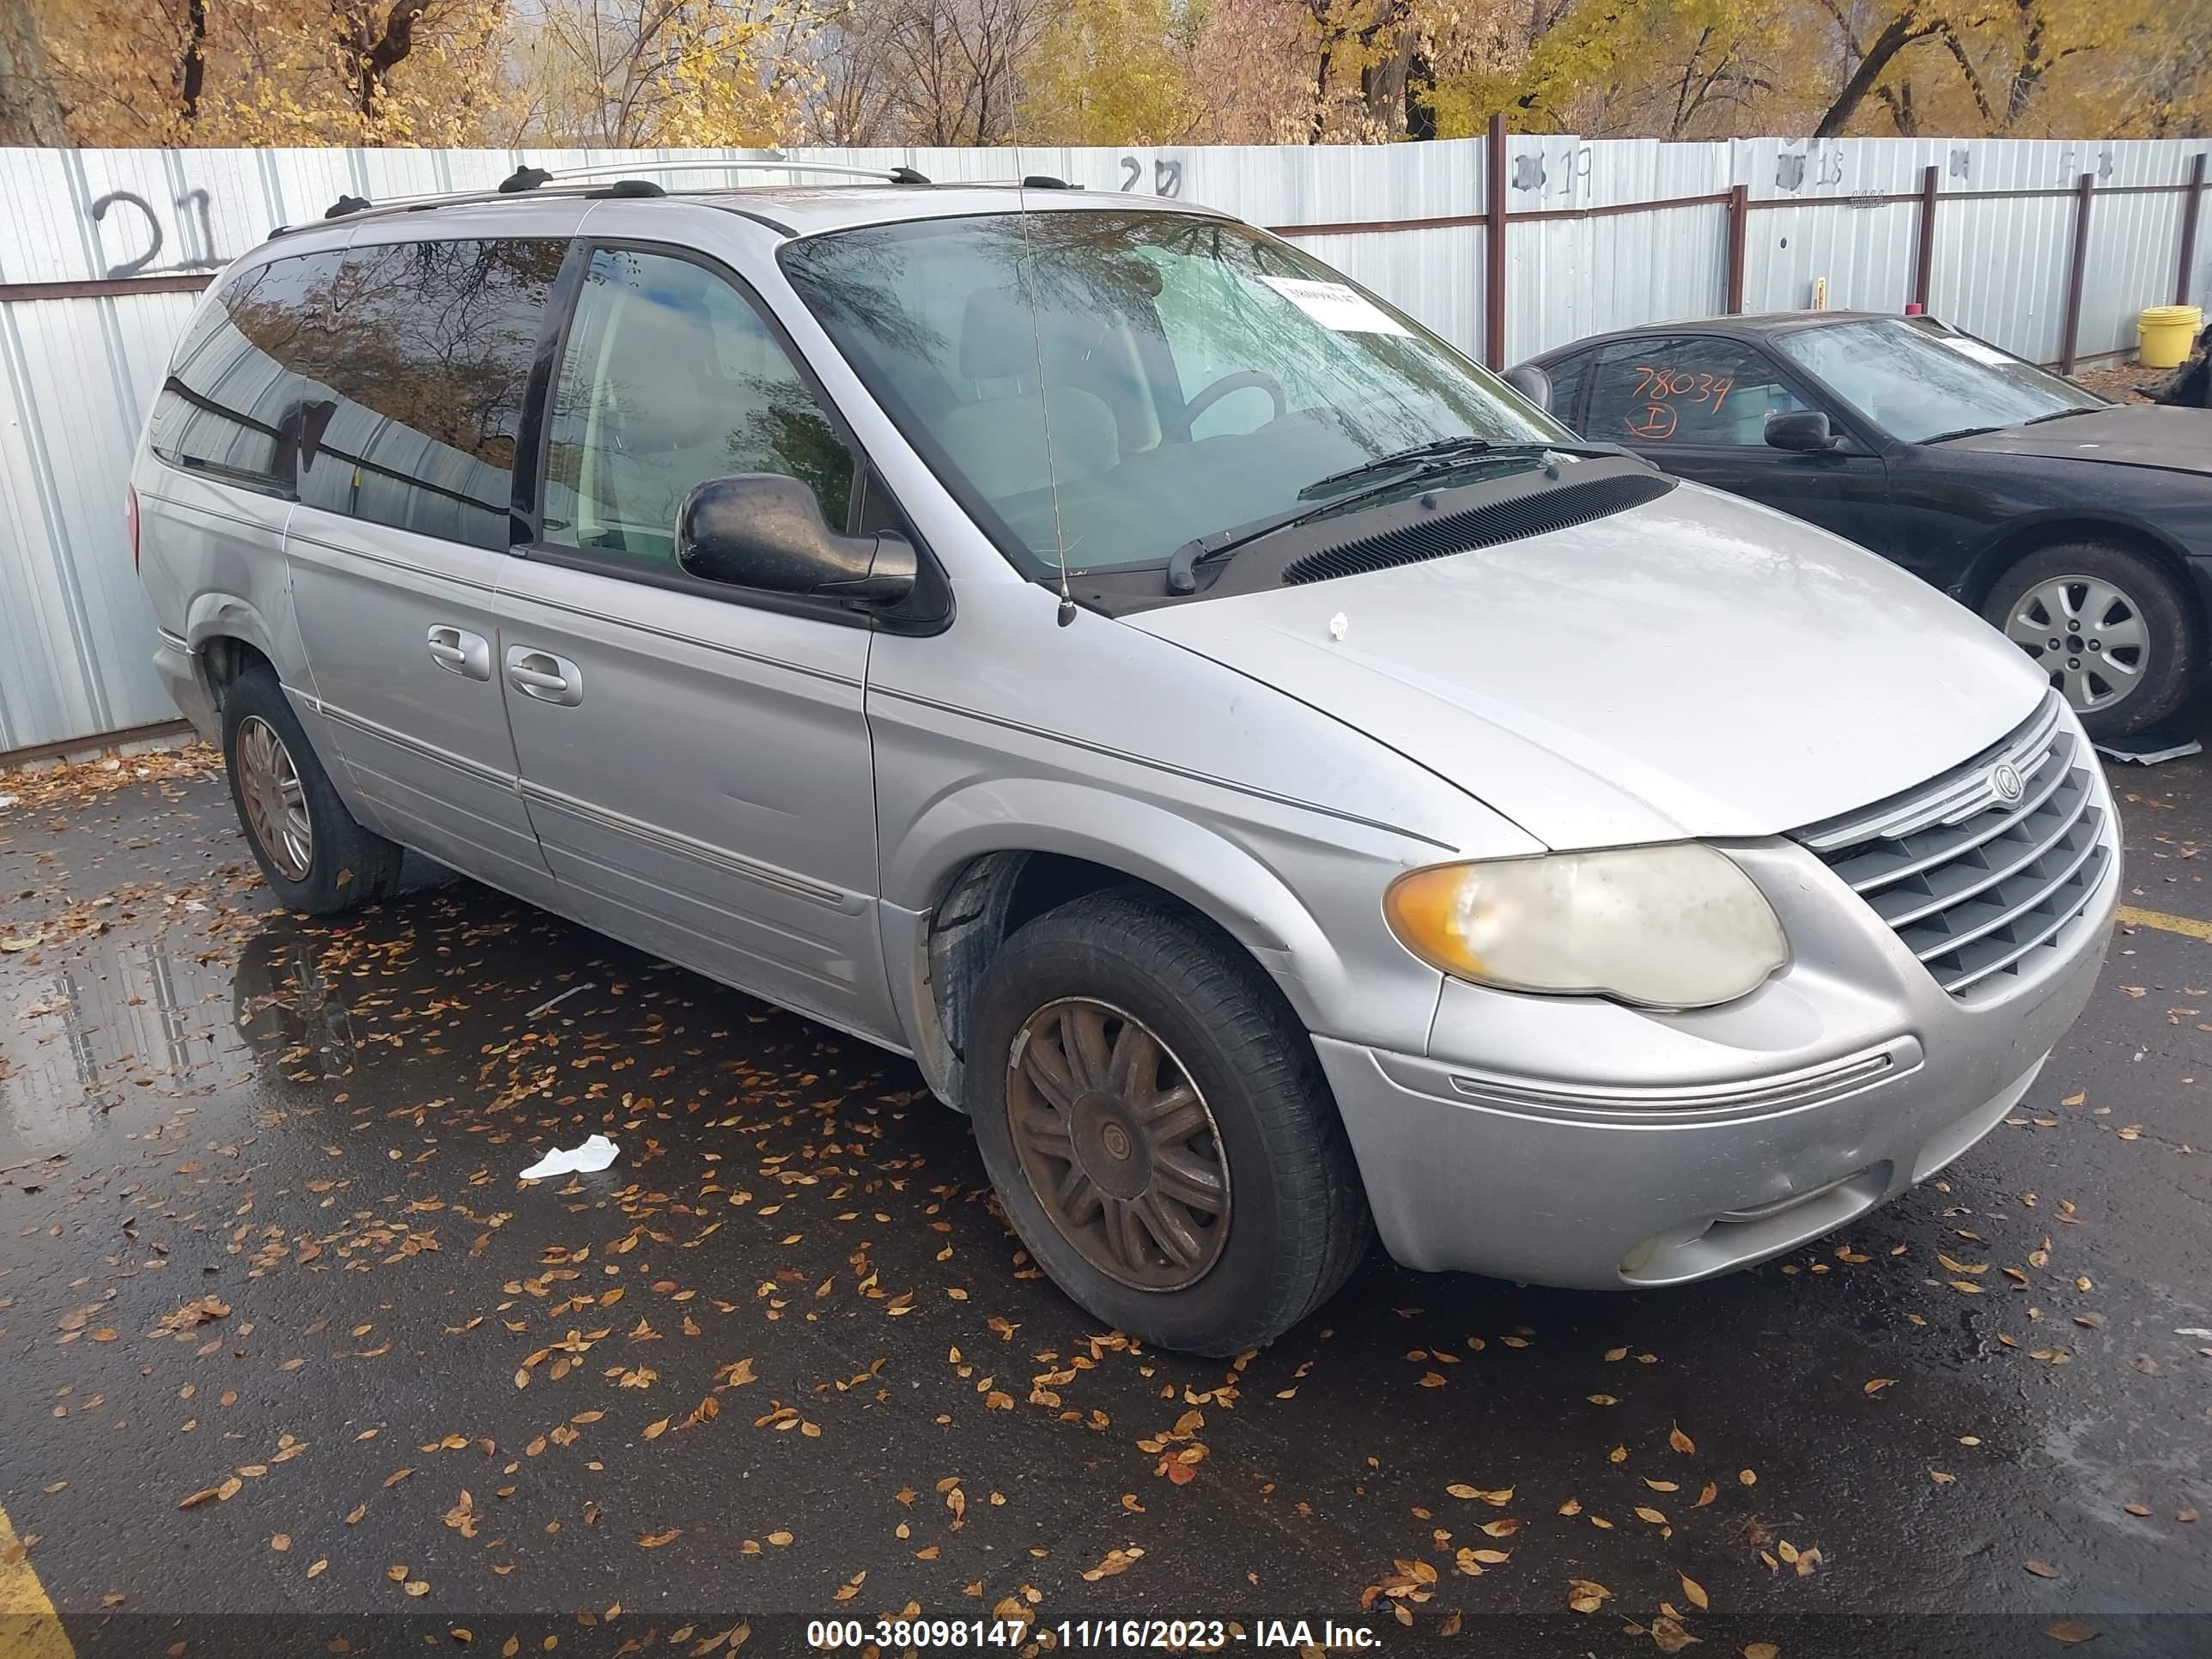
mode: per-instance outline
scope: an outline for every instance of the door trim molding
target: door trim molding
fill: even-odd
[[[425,743],[295,689],[291,692],[316,713],[332,722],[389,743],[422,758],[441,763],[477,781],[490,784],[513,793],[519,793],[514,775]]]
[[[563,811],[611,831],[649,842],[668,851],[690,857],[726,872],[832,908],[845,910],[858,896],[667,829],[591,803],[525,779],[519,781],[519,791],[526,804]]]

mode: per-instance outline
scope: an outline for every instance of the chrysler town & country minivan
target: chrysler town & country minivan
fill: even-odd
[[[968,1114],[1003,1211],[1033,1259],[1091,1314],[1158,1344],[1222,1355],[1271,1340],[1340,1287],[1376,1236],[1401,1263],[1584,1288],[1677,1285],[1766,1259],[1831,1231],[1956,1159],[2018,1103],[2090,994],[2121,878],[2112,801],[2075,716],[2016,649],[1953,601],[1834,536],[1581,441],[1407,317],[1280,240],[1206,210],[1054,187],[932,186],[908,173],[866,184],[668,192],[633,179],[368,206],[275,236],[220,276],[179,343],[133,471],[134,543],[161,629],[156,660],[181,709],[222,749],[246,835],[276,896],[322,915],[388,895],[406,848],[714,979],[913,1058],[934,1093]]]

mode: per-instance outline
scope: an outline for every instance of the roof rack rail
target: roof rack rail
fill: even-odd
[[[908,166],[884,168],[778,158],[729,160],[690,159],[664,161],[636,161],[553,171],[523,165],[495,188],[415,194],[377,201],[343,194],[323,216],[332,219],[378,208],[401,208],[495,200],[502,196],[532,192],[550,185],[580,184],[596,179],[639,179],[641,174],[691,172],[762,172],[827,173],[905,185],[928,185],[933,181]]]

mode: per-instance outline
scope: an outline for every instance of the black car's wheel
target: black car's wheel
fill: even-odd
[[[1083,896],[1025,925],[999,950],[980,985],[968,1051],[967,1101],[985,1163],[1003,1206],[1031,1255],[1072,1299],[1120,1328],[1165,1347],[1221,1357],[1264,1344],[1295,1325],[1341,1285],[1363,1254],[1371,1227],[1356,1167],[1308,1035],[1255,963],[1203,921],[1127,890]]]
[[[2050,545],[2028,555],[2002,574],[1984,606],[1984,616],[2030,655],[2063,693],[2093,737],[2112,738],[2137,732],[2172,713],[2187,699],[2198,682],[2203,644],[2202,626],[2194,602],[2174,577],[2153,560],[2125,548],[2092,541]]]
[[[356,823],[339,799],[271,670],[258,665],[246,671],[227,689],[222,703],[222,737],[228,774],[240,820],[270,887],[286,906],[319,915],[342,914],[387,896],[398,884],[404,850]]]

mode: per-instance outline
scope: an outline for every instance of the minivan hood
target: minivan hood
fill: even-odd
[[[2008,427],[1942,442],[1937,448],[2107,463],[2198,473],[2212,471],[2212,410],[2155,404],[2119,404],[2036,423]]]
[[[1798,829],[1916,785],[1971,757],[2029,716],[2046,686],[2023,654],[1966,609],[1899,569],[1825,531],[1742,500],[1686,483],[1651,503],[1589,524],[1369,574],[1159,607],[1126,620],[1336,716],[1455,784],[1556,849],[1692,836],[1757,836]]]

